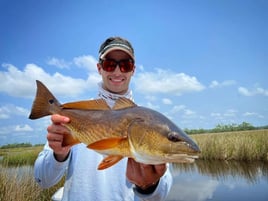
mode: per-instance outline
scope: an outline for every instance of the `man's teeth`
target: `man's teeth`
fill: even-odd
[[[118,82],[120,82],[124,80],[122,79],[112,79],[111,77],[111,81]]]

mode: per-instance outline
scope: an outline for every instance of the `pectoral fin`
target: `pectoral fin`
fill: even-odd
[[[114,155],[110,155],[108,156],[102,160],[102,161],[98,166],[98,170],[102,170],[110,167],[120,161],[123,157],[124,156]]]
[[[126,139],[126,137],[112,137],[114,138],[110,138],[97,141],[88,145],[87,147],[94,150],[104,150],[113,148],[119,145],[122,141]]]

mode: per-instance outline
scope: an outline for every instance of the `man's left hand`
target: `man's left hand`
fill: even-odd
[[[129,158],[128,161],[127,166],[127,170],[126,175],[129,181],[134,184],[140,188],[145,190],[146,189],[157,184],[160,179],[164,174],[166,170],[167,169],[166,164],[154,165],[149,165],[136,162],[134,159]]]

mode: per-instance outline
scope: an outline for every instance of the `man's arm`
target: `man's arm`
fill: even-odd
[[[67,146],[63,147],[62,142],[65,134],[69,134],[69,130],[63,125],[70,121],[70,119],[66,117],[56,114],[51,116],[52,124],[47,127],[48,134],[47,135],[47,143],[44,148],[44,149],[39,155],[35,163],[34,168],[34,172],[35,178],[41,187],[46,188],[50,187],[54,185],[59,182],[62,177],[63,176],[68,165],[71,151],[71,146]]]
[[[53,151],[48,145],[48,143],[47,143],[44,148],[42,152],[41,151],[39,155],[35,162],[34,167],[34,176],[37,183],[43,188],[48,188],[58,183],[61,179],[65,173],[66,170],[68,166],[70,156],[63,162],[56,161]]]

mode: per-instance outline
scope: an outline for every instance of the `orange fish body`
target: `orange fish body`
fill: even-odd
[[[33,103],[31,113],[29,119],[37,119],[48,115],[59,114],[70,118],[70,123],[66,124],[71,134],[65,134],[63,142],[63,146],[76,144],[81,142],[87,145],[87,147],[100,153],[108,155],[99,165],[98,169],[105,169],[115,164],[124,157],[129,157],[134,158],[137,162],[141,162],[147,164],[158,164],[170,162],[174,162],[185,163],[192,162],[197,158],[200,151],[198,147],[192,139],[171,121],[159,112],[143,107],[138,106],[130,100],[125,98],[121,98],[116,101],[115,106],[111,109],[103,99],[73,102],[60,104],[50,91],[39,81],[37,81],[37,91],[35,99]]]

